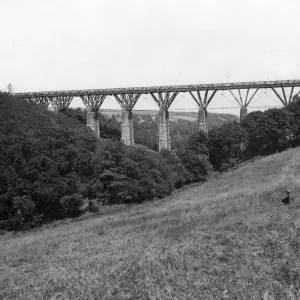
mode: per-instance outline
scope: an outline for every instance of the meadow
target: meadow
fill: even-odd
[[[137,205],[109,207],[106,213],[53,223],[38,229],[20,233],[8,233],[0,236],[0,299],[179,299],[265,299],[300,299],[300,199],[298,195],[300,191],[300,151],[296,148],[281,153],[250,161],[229,172],[211,176],[206,183],[186,187],[161,200]],[[283,206],[280,201],[284,197],[287,187],[291,190],[296,201],[289,206]]]

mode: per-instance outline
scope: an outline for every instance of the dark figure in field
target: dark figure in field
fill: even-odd
[[[283,199],[280,201],[285,205],[287,205],[291,203],[293,199],[294,198],[290,196],[290,192],[291,194],[290,190],[286,190],[287,196]]]

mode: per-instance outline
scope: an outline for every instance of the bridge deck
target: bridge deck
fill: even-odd
[[[46,91],[36,92],[16,93],[13,95],[24,97],[47,97],[72,96],[97,95],[129,94],[144,94],[162,92],[186,92],[200,90],[198,91],[209,90],[230,90],[242,89],[265,88],[292,87],[300,87],[300,80],[280,80],[278,81],[260,81],[248,82],[226,83],[207,84],[185,85],[164,86],[142,87],[117,88],[103,89],[70,90],[60,91]]]

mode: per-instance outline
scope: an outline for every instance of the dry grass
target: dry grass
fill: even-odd
[[[128,207],[123,210],[97,217],[16,235],[10,234],[0,237],[0,299],[182,299],[300,299],[300,230],[299,199],[290,207],[280,206],[280,199],[284,197],[284,191],[288,186],[297,197],[300,190],[300,179],[298,175],[300,170],[300,149],[293,150],[264,158],[253,163],[249,163],[229,173],[212,178],[205,184],[178,191],[171,197],[152,203]]]

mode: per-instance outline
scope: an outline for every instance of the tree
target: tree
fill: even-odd
[[[187,171],[186,179],[186,183],[192,182],[205,181],[207,177],[207,176],[212,170],[212,166],[210,162],[208,161],[208,157],[205,155],[197,153],[189,149],[186,149],[183,153],[179,153],[179,156],[184,167]]]
[[[202,131],[198,131],[200,132],[196,132],[191,135],[190,136],[187,143],[186,148],[198,154],[200,154],[208,156],[209,154],[209,150],[207,146],[208,142],[208,136]]]
[[[289,111],[285,109],[278,109],[274,108],[268,110],[264,112],[254,112],[245,117],[241,123],[241,126],[247,131],[248,141],[247,147],[245,153],[246,157],[252,157],[258,155],[268,155],[277,151],[279,151],[286,147],[290,140],[291,141],[293,137],[294,125],[294,115]]]
[[[209,159],[213,166],[215,170],[221,171],[225,171],[229,168],[234,166],[242,157],[241,149],[241,145],[247,141],[247,134],[245,130],[240,126],[240,124],[235,121],[230,123],[224,124],[222,126],[213,128],[210,132],[208,136]]]
[[[300,143],[300,97],[298,96],[296,96],[290,104],[285,107],[286,110],[292,113],[293,113],[293,120],[292,125],[293,129],[293,133],[295,141],[296,142],[295,145],[299,145]]]

